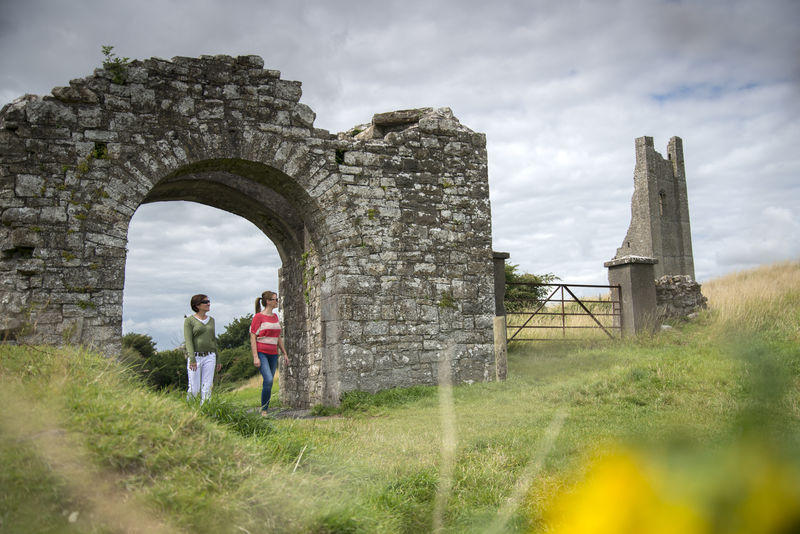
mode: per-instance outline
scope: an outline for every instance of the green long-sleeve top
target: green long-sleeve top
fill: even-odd
[[[189,315],[184,322],[184,330],[185,346],[188,358],[191,363],[196,363],[195,352],[217,352],[217,345],[215,335],[215,325],[213,317],[209,317],[208,323],[204,324],[193,315]]]

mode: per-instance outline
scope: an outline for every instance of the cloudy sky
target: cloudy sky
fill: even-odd
[[[255,54],[264,58],[266,68],[280,70],[283,78],[303,82],[303,101],[317,113],[316,126],[336,133],[369,121],[374,113],[417,107],[450,107],[463,125],[487,135],[494,249],[507,252],[523,272],[553,273],[569,283],[606,284],[603,262],[611,259],[629,227],[636,137],[651,136],[662,155],[671,136],[681,136],[684,145],[696,274],[700,283],[727,273],[800,256],[800,75],[800,3],[796,0],[633,0],[423,1],[125,0],[0,0],[0,106],[26,93],[43,95],[75,78],[89,76],[102,62],[101,45],[114,45],[116,54],[132,58]],[[274,246],[248,222],[217,210],[184,202],[142,205],[130,224],[123,330],[149,333],[163,350],[181,342],[180,325],[191,293],[209,293],[219,329],[250,310],[256,294],[277,286],[278,257]],[[186,256],[188,248],[197,244],[198,229],[206,236],[211,251],[200,262]]]

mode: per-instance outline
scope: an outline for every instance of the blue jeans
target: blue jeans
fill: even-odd
[[[261,410],[266,411],[268,407],[271,396],[271,392],[278,361],[278,354],[269,354],[258,352],[258,356],[260,361],[260,365],[259,369],[263,379],[261,398]]]

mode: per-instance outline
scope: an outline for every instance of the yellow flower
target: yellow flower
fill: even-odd
[[[547,518],[553,534],[703,534],[710,532],[708,522],[690,503],[668,498],[656,485],[656,477],[647,474],[656,472],[650,465],[646,471],[642,459],[627,452],[616,452],[603,457],[590,468],[586,479],[570,492],[558,497]]]

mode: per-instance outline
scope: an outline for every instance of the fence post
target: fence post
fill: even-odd
[[[604,267],[608,268],[608,279],[610,285],[620,285],[622,335],[634,334],[646,330],[651,330],[655,327],[656,311],[656,297],[654,271],[654,266],[658,261],[658,259],[638,256],[624,256],[604,263]]]
[[[494,345],[496,376],[496,381],[504,381],[507,377],[507,344],[506,315],[504,303],[505,293],[505,260],[510,257],[510,253],[493,251],[494,270],[495,308],[495,315],[493,324],[494,334]]]

